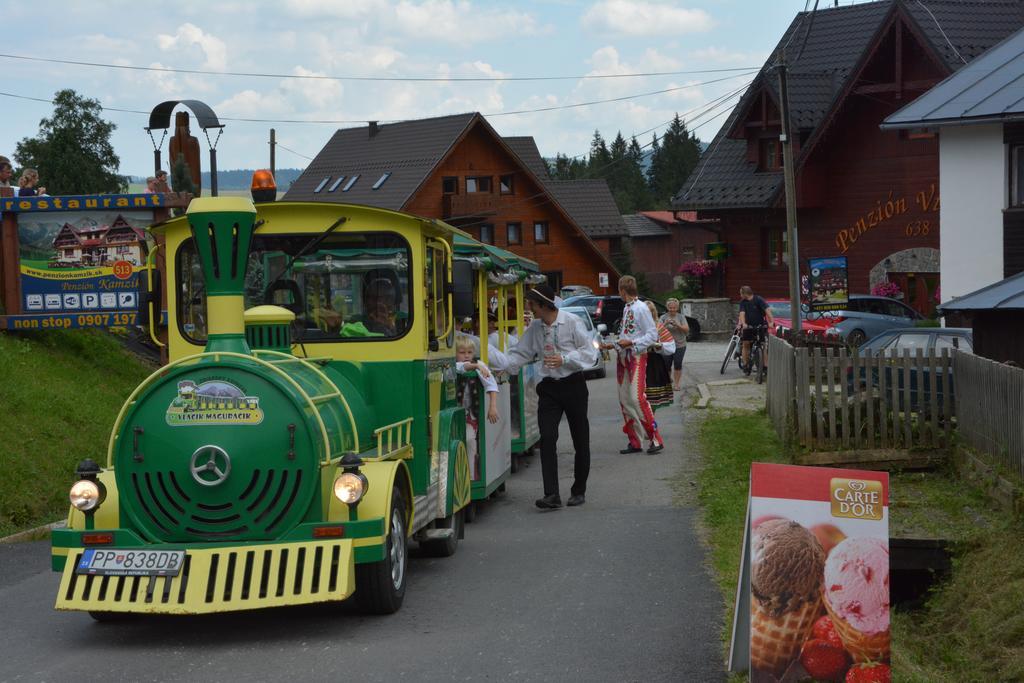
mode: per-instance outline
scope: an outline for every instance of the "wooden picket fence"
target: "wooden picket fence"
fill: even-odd
[[[949,447],[958,404],[952,387],[953,361],[947,348],[939,354],[925,354],[919,349],[912,355],[862,357],[844,348],[795,348],[784,340],[771,337],[768,346],[767,410],[776,430],[781,437],[814,451],[839,451],[855,449],[945,449]]]
[[[985,454],[1004,468],[1024,479],[1024,369],[1009,366],[967,353],[955,353],[954,367],[956,402],[959,407],[958,432],[964,443]]]

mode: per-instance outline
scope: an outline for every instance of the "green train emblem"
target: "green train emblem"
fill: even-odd
[[[220,380],[213,380],[197,383],[192,380],[185,379],[178,382],[177,393],[166,411],[166,423],[172,426],[205,425],[257,425],[262,422],[264,415],[259,405],[259,398],[255,396],[246,396],[236,385]]]

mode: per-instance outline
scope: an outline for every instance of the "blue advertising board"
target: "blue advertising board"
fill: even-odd
[[[129,326],[136,324],[148,253],[154,244],[146,228],[153,222],[153,209],[163,207],[163,194],[105,195],[6,198],[0,199],[0,211],[18,213],[19,268],[20,272],[20,313],[3,317],[6,329],[30,329]]]

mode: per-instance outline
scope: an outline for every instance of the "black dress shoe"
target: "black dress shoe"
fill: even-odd
[[[585,494],[575,494],[571,495],[566,504],[568,506],[578,506],[584,504],[585,500]]]
[[[653,445],[646,450],[647,454],[656,454],[660,452],[664,449],[664,445],[663,444],[659,445]]]
[[[535,503],[538,508],[545,509],[557,509],[562,507],[562,503],[559,494],[551,494],[536,500]]]
[[[619,451],[619,453],[624,455],[629,454],[638,453],[642,451],[643,449],[639,447],[627,446],[626,448]]]

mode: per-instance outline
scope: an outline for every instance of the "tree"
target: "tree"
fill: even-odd
[[[38,137],[22,139],[16,146],[14,157],[19,166],[37,168],[43,183],[51,194],[91,194],[127,192],[128,178],[118,174],[119,158],[114,151],[110,138],[117,125],[101,119],[102,108],[98,100],[84,98],[71,89],[57,91],[53,100],[54,108],[52,117],[41,119]]]
[[[699,142],[695,135],[688,132],[684,123],[677,114],[662,138],[660,147],[655,148],[649,173],[650,184],[654,197],[654,203],[657,208],[669,208],[673,197],[681,188],[696,166],[701,153]]]

